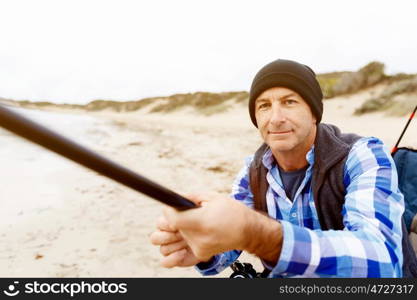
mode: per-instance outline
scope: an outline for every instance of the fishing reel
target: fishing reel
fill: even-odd
[[[263,278],[267,276],[266,272],[265,271],[261,273],[257,272],[256,271],[250,263],[242,263],[237,260],[231,265],[232,270],[234,271],[230,276],[229,278]]]

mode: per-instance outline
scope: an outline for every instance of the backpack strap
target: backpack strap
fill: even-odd
[[[258,149],[255,153],[254,157],[250,165],[249,170],[249,176],[250,186],[253,196],[254,205],[254,209],[260,213],[268,216],[268,213],[266,199],[266,193],[270,184],[266,181],[267,169],[263,164],[262,160],[264,155],[269,148],[264,142]],[[268,277],[270,270],[265,267],[264,266],[264,270],[259,275],[259,277],[264,278]]]
[[[266,193],[268,189],[269,185],[266,179],[267,171],[266,167],[263,165],[262,160],[264,155],[268,149],[268,146],[264,143],[255,153],[254,157],[249,169],[249,175],[250,187],[253,195],[254,205],[255,210],[262,213],[267,213]]]
[[[416,214],[413,219],[410,227],[410,232],[416,233],[417,235],[417,214]]]

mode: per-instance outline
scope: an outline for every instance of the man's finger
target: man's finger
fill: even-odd
[[[216,200],[219,198],[219,194],[211,192],[205,192],[207,193],[202,194],[204,193],[197,194],[195,193],[191,193],[183,195],[186,198],[199,206],[203,206],[208,202]]]
[[[178,266],[182,266],[182,264],[184,260],[187,253],[187,250],[185,249],[181,249],[181,250],[174,252],[169,255],[162,258],[161,262],[161,266],[162,266],[166,268],[172,268]]]
[[[178,251],[187,247],[187,244],[184,239],[180,241],[160,246],[160,251],[162,255],[167,256],[174,252]]]
[[[174,209],[170,207],[165,207],[163,211],[164,215],[164,216],[172,228],[179,229],[196,229],[199,224],[200,215],[199,214],[195,215],[196,211],[200,210],[200,208],[196,208],[181,212],[179,212]]]
[[[157,223],[157,228],[162,231],[176,232],[175,228],[172,227],[164,216],[162,216],[158,218]]]
[[[154,231],[150,236],[150,240],[153,245],[163,245],[173,243],[182,240],[182,236],[177,232],[158,231]]]
[[[201,205],[201,202],[205,201],[198,195],[200,194],[190,193],[183,193],[182,196],[187,199],[199,206]]]

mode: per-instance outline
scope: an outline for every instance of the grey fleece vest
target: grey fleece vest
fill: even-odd
[[[344,173],[344,167],[350,150],[353,144],[361,137],[355,134],[342,134],[336,126],[322,123],[318,125],[315,143],[314,165],[312,179],[312,188],[313,196],[321,227],[322,230],[343,230],[342,208],[344,204],[346,192],[343,181]],[[268,188],[268,183],[266,179],[267,170],[262,163],[263,154],[270,148],[264,143],[256,152],[249,171],[251,192],[254,196],[254,203],[255,209],[267,214],[266,197],[266,192]],[[403,220],[402,232],[403,230],[403,238],[402,242],[404,255],[403,274],[404,277],[417,277],[417,261],[408,238],[408,233]]]

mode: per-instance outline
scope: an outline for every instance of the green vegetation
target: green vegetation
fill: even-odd
[[[229,100],[235,99],[236,102],[241,101],[247,97],[247,92],[231,92],[219,93],[197,92],[198,93],[177,94],[164,99],[168,100],[156,106],[150,112],[171,112],[185,107],[190,106],[201,112],[205,112],[210,114],[224,110],[228,106],[223,104]]]
[[[361,68],[356,72],[339,72],[320,74],[317,76],[325,98],[329,98],[344,94],[353,93],[365,88],[370,87],[388,78],[388,77],[384,72],[385,64],[374,61]]]
[[[350,73],[348,72],[331,72],[333,73],[328,73],[318,74],[317,77],[319,83],[323,92],[324,99],[325,98],[331,98],[335,96],[336,96],[334,89],[335,85],[339,82],[341,77],[344,75]]]
[[[153,98],[146,98],[146,99],[135,101],[127,101],[123,102],[119,101],[101,100],[95,100],[87,104],[84,108],[88,111],[99,111],[107,109],[110,109],[117,112],[125,112],[134,111],[142,108],[151,103],[155,99]]]
[[[355,72],[335,72],[318,74],[317,78],[322,89],[325,99],[345,94],[355,93],[365,88],[371,87],[380,83],[385,83],[387,87],[380,97],[370,99],[364,103],[361,107],[356,110],[355,114],[359,115],[365,113],[383,110],[396,115],[405,113],[409,110],[409,106],[413,104],[413,100],[399,96],[416,92],[416,75],[403,73],[392,76],[387,76],[384,72],[385,67],[383,63],[375,61],[366,65]],[[218,93],[202,92],[178,94],[166,97],[156,97],[130,101],[124,101],[104,100],[100,99],[92,101],[86,105],[68,104],[57,104],[48,102],[12,101],[23,107],[36,108],[46,108],[51,107],[74,109],[80,109],[88,111],[99,111],[108,110],[118,112],[127,112],[136,111],[147,107],[151,113],[168,113],[189,107],[194,109],[197,112],[206,115],[210,115],[226,111],[235,103],[247,106],[249,95],[245,90],[239,92],[228,92]]]
[[[390,115],[394,115],[399,116],[408,114],[414,108],[417,103],[417,76],[414,76],[409,79],[403,79],[399,81],[389,84],[381,94],[378,98],[372,98],[366,101],[362,106],[355,110],[355,115],[360,115],[371,112],[382,111],[386,111]]]
[[[162,112],[166,113],[187,107],[192,107],[197,111],[205,115],[209,115],[227,110],[230,105],[225,103],[228,101],[233,101],[247,105],[248,97],[248,93],[244,91],[240,92],[231,92],[217,93],[201,92],[182,94],[177,94],[167,97],[155,97],[132,101],[95,100],[85,105],[69,104],[59,104],[48,102],[33,102],[24,100],[15,102],[23,107],[36,108],[44,108],[51,107],[75,109],[82,109],[88,111],[96,111],[111,110],[117,112],[129,112],[141,109],[155,103],[156,100],[162,102],[157,104],[149,112]]]

